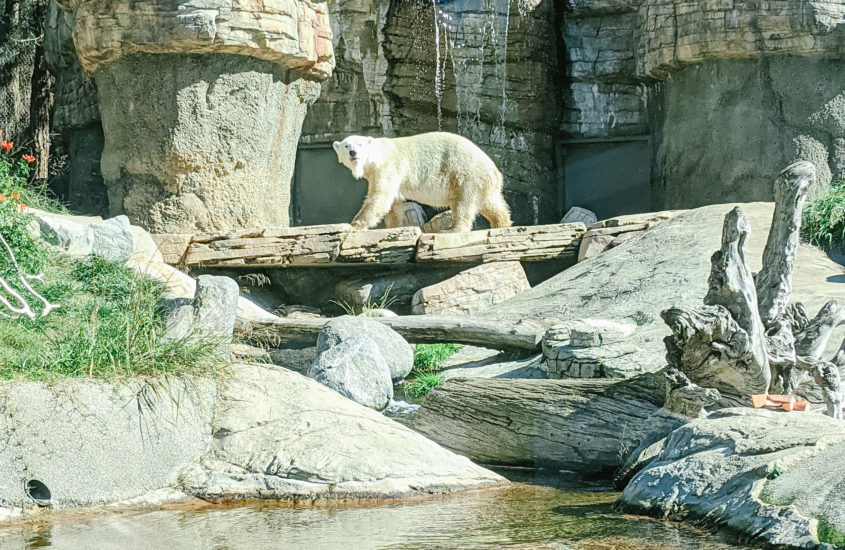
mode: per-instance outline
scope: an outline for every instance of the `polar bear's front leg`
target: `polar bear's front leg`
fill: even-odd
[[[361,209],[351,223],[352,229],[368,229],[373,227],[381,221],[390,209],[394,199],[393,194],[383,190],[378,190],[373,194],[369,194],[363,204]]]

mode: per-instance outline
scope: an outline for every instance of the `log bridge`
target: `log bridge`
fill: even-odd
[[[423,233],[417,226],[369,230],[353,230],[349,224],[341,224],[244,230],[218,235],[159,234],[153,237],[168,264],[196,267],[254,268],[259,267],[315,267],[427,263],[483,263],[501,261],[533,262],[555,260],[570,260],[576,262],[581,238],[586,229],[583,223],[575,223],[509,227],[458,233]]]

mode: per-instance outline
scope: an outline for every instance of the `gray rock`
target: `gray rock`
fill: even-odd
[[[309,377],[362,405],[379,410],[385,408],[393,396],[393,387],[390,371],[375,342],[367,336],[362,335],[355,338],[348,338],[320,353],[308,371]]]
[[[377,349],[388,365],[392,379],[396,381],[403,379],[408,375],[413,367],[413,349],[400,335],[388,327],[376,321],[361,317],[341,316],[329,321],[318,335],[317,344],[317,351],[319,355],[332,347],[350,339],[357,339],[363,336],[369,337],[375,344]]]
[[[718,411],[706,419],[695,420],[679,428],[641,453],[638,460],[641,471],[635,475],[623,492],[621,502],[628,506],[663,516],[691,516],[726,525],[772,544],[801,548],[819,548],[819,524],[845,534],[845,480],[842,475],[845,458],[845,423],[814,413],[790,413],[742,408]]]
[[[231,278],[222,276],[200,275],[197,279],[195,296],[193,303],[196,331],[205,338],[218,340],[226,345],[230,344],[236,320],[239,294],[238,284]]]
[[[575,206],[569,209],[565,215],[561,220],[561,223],[583,222],[588,228],[592,225],[596,223],[598,219],[595,213],[588,209]]]
[[[259,498],[263,499],[326,498],[386,498],[481,488],[504,483],[503,478],[476,465],[373,410],[365,408],[309,379],[285,369],[252,365],[233,365],[233,379],[222,386],[220,404],[214,418],[214,437],[207,454],[200,463],[182,473],[181,486],[184,491],[202,498]]]
[[[49,243],[60,248],[68,254],[74,256],[86,256],[91,254],[93,249],[93,237],[86,226],[59,216],[39,215],[38,219],[42,238]]]
[[[38,479],[50,491],[50,505],[55,508],[94,506],[140,496],[152,490],[175,485],[180,471],[200,458],[207,448],[215,394],[214,384],[199,380],[168,379],[114,385],[98,382],[67,380],[52,386],[35,382],[3,382],[0,386],[0,434],[5,444],[0,447],[0,509],[35,508],[34,502],[27,498],[24,489],[26,479]]]
[[[123,264],[132,256],[135,250],[135,239],[128,218],[124,216],[118,216],[113,218],[93,223],[87,227],[91,232],[92,246],[92,253],[99,256],[108,261]]]
[[[37,504],[25,494],[26,481],[34,478],[45,484],[50,493],[49,502],[53,509],[107,505],[114,509],[159,506],[194,495],[203,498],[314,498],[399,497],[479,488],[502,484],[505,480],[371,410],[361,406],[300,375],[277,367],[234,364],[224,381],[171,378],[121,384],[68,380],[49,386],[39,382],[0,382],[0,469],[0,522],[36,512]]]
[[[201,275],[197,278],[194,298],[188,303],[183,299],[178,298],[170,300],[168,305],[170,310],[165,319],[166,330],[165,339],[178,340],[189,338],[200,339],[218,344],[223,354],[228,350],[236,322],[239,293],[238,285],[232,278],[221,276]]]
[[[700,306],[706,293],[712,253],[719,248],[724,215],[736,205],[725,204],[708,206],[681,213],[661,223],[625,245],[611,249],[572,267],[516,297],[475,315],[481,318],[511,324],[534,320],[550,327],[565,321],[594,317],[636,324],[636,332],[620,343],[596,348],[584,348],[584,352],[613,352],[612,346],[630,346],[630,352],[623,349],[614,351],[620,360],[635,365],[637,369],[654,370],[664,367],[666,350],[662,340],[671,333],[660,317],[661,310],[674,306]],[[801,244],[798,249],[793,280],[793,301],[803,302],[812,316],[830,298],[845,304],[845,286],[840,283],[842,267],[817,248]],[[753,228],[748,242],[748,257],[753,271],[759,270],[773,212],[772,203],[751,203],[740,205]],[[832,357],[842,339],[834,333],[824,357]]]

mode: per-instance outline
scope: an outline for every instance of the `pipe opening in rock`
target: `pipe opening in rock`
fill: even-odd
[[[36,479],[30,479],[26,481],[25,488],[26,495],[34,501],[39,506],[49,506],[51,501],[51,493],[48,487],[42,482]]]

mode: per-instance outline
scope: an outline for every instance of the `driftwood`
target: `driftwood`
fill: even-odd
[[[800,304],[789,305],[795,257],[799,242],[801,214],[807,191],[815,176],[815,169],[811,163],[803,161],[792,164],[781,172],[775,183],[776,208],[763,257],[763,267],[756,277],[752,276],[746,256],[746,242],[751,228],[738,207],[726,215],[720,249],[713,254],[708,292],[701,308],[669,308],[661,314],[674,333],[665,339],[669,364],[683,372],[697,385],[720,390],[722,406],[747,405],[749,396],[755,394],[792,392],[808,373],[821,388],[828,414],[840,419],[842,412],[842,395],[837,364],[819,360],[834,328],[845,321],[845,313],[835,301],[828,302],[813,320],[809,320]],[[840,352],[834,361],[845,360],[845,352]]]
[[[622,381],[598,380],[452,379],[439,386],[428,395],[415,419],[414,428],[434,441],[475,461],[486,464],[544,466],[590,474],[609,473],[625,462],[627,455],[641,445],[656,441],[687,421],[684,417],[661,409],[666,397],[666,384],[662,373],[653,373]]]
[[[372,319],[387,325],[404,337],[409,343],[435,343],[446,342],[480,346],[495,349],[509,349],[513,348],[535,350],[539,349],[543,332],[543,328],[526,323],[508,326],[504,326],[500,323],[458,316],[424,316],[377,317]],[[275,321],[252,323],[249,332],[249,337],[257,341],[268,342],[275,346],[293,348],[314,346],[319,332],[330,319],[283,319]]]

